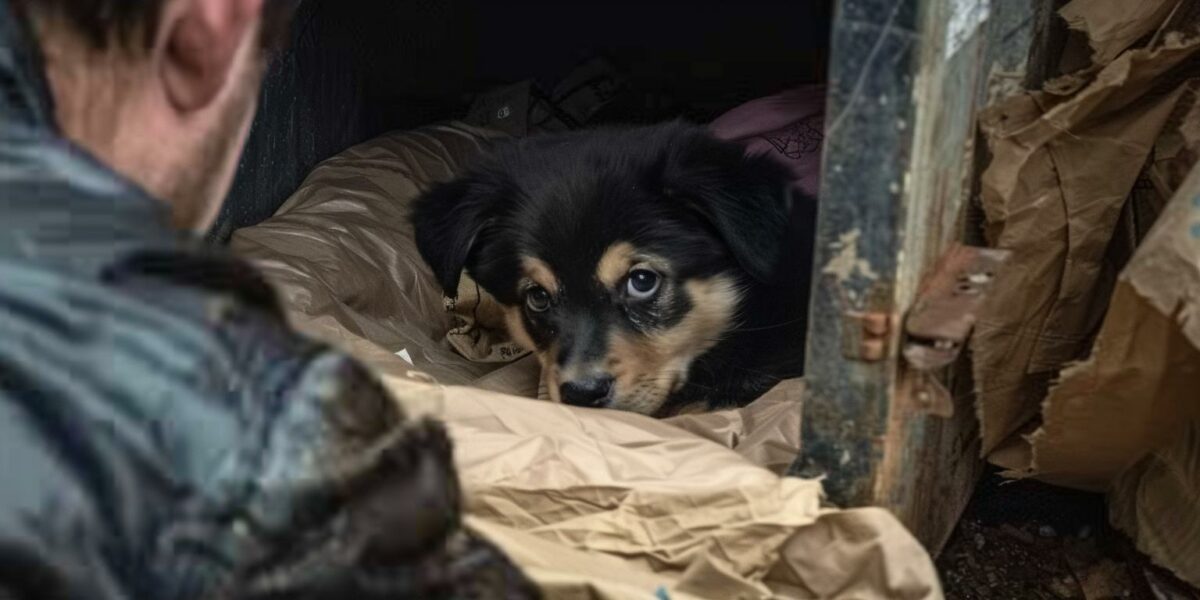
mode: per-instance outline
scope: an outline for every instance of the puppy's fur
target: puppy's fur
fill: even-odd
[[[745,157],[741,145],[716,140],[700,127],[673,123],[651,127],[580,132],[531,138],[504,144],[455,180],[435,187],[417,200],[413,215],[419,250],[448,294],[454,295],[463,269],[505,306],[511,336],[538,354],[552,398],[573,404],[617,408],[661,417],[689,410],[745,405],[780,380],[802,374],[816,201],[797,192],[786,169],[766,157]]]

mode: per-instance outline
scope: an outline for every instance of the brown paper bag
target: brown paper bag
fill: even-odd
[[[447,313],[433,278],[416,253],[403,207],[427,182],[446,176],[477,148],[481,133],[455,125],[385,136],[358,146],[318,167],[293,198],[269,221],[234,234],[234,248],[260,265],[280,287],[294,323],[308,333],[342,347],[376,369],[408,414],[445,420],[455,441],[455,458],[464,489],[468,525],[497,543],[553,598],[645,600],[662,593],[679,600],[713,600],[782,598],[937,599],[942,595],[930,557],[891,514],[878,510],[829,511],[820,507],[820,482],[778,476],[793,462],[799,446],[802,381],[788,381],[746,408],[660,421],[617,411],[592,411],[526,399],[538,393],[538,366],[533,357],[505,357],[494,303],[465,278],[458,302]],[[440,387],[433,380],[473,386]]]
[[[1098,73],[1094,80],[1070,99],[1039,91],[1017,96],[981,114],[981,123],[994,157],[982,178],[982,204],[987,217],[986,232],[992,245],[1014,251],[985,307],[972,340],[984,452],[988,454],[1037,415],[1051,379],[1068,363],[1085,357],[1106,310],[1119,266],[1108,253],[1128,198],[1162,131],[1188,89],[1185,84],[1165,89],[1155,83],[1172,77],[1171,70],[1196,54],[1200,41],[1171,38],[1158,48],[1127,51]]]
[[[775,475],[725,447],[659,420],[627,412],[583,409],[460,387],[441,387],[405,379],[386,378],[387,385],[411,413],[438,415],[450,428],[471,527],[503,547],[552,598],[647,599],[661,591],[671,598],[718,600],[783,598],[906,599],[940,599],[940,586],[927,553],[891,514],[877,508],[845,511],[822,509],[820,482]]]
[[[1122,275],[1091,358],[1065,371],[1043,405],[1044,425],[1030,437],[1030,465],[1018,474],[1080,488],[1109,491],[1113,523],[1127,531],[1143,551],[1193,584],[1200,585],[1200,164],[1176,194]]]

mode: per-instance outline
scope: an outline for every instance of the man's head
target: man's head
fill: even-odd
[[[268,47],[278,41],[290,2],[283,0],[14,0],[32,24],[40,46],[61,132],[155,196],[169,203],[175,226],[200,231],[209,227],[230,185],[254,112]]]

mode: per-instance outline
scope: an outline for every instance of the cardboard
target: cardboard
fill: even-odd
[[[990,453],[1037,416],[1049,383],[1066,364],[1086,357],[1107,307],[1120,263],[1110,255],[1110,245],[1122,221],[1128,198],[1164,128],[1190,89],[1186,81],[1164,90],[1159,83],[1173,76],[1172,70],[1192,58],[1200,47],[1200,39],[1185,40],[1172,35],[1156,48],[1131,50],[1122,54],[1072,97],[1063,97],[1047,92],[1028,92],[982,112],[979,119],[994,158],[981,179],[981,202],[987,218],[986,233],[990,245],[1014,251],[989,297],[972,339],[984,452]]]
[[[1082,32],[1087,38],[1092,51],[1092,62],[1097,65],[1107,65],[1145,36],[1154,32],[1180,4],[1179,0],[1139,0],[1135,3],[1124,0],[1073,0],[1065,5],[1059,12],[1071,29]]]
[[[1113,523],[1130,534],[1141,550],[1194,585],[1200,585],[1200,442],[1200,238],[1200,168],[1196,166],[1122,274],[1091,358],[1066,370],[1044,403],[1044,425],[1029,437],[1032,454],[1027,474],[1064,485],[1109,492]]]
[[[1200,585],[1200,388],[1200,166],[1200,108],[1196,96],[1200,41],[1170,32],[1197,21],[1195,4],[1172,2],[1118,3],[1107,0],[1075,0],[1062,10],[1071,25],[1087,34],[1094,51],[1094,68],[1047,87],[1050,91],[1027,93],[983,113],[980,122],[994,155],[982,181],[990,241],[1016,253],[1001,275],[973,343],[985,450],[990,461],[1009,468],[1008,475],[1108,493],[1111,521],[1133,538],[1139,549],[1192,584]],[[1140,40],[1149,46],[1129,48]]]
[[[1130,535],[1140,550],[1193,586],[1200,587],[1200,522],[1196,514],[1197,499],[1200,494],[1200,429],[1193,418],[1182,435],[1147,456],[1118,477],[1110,488],[1110,519],[1113,524]]]
[[[347,350],[376,370],[408,414],[432,416],[445,421],[455,442],[456,463],[464,489],[468,525],[500,545],[551,598],[724,600],[762,598],[941,599],[940,585],[928,554],[889,512],[873,509],[842,511],[823,508],[820,482],[782,476],[799,451],[802,381],[786,381],[747,407],[713,413],[684,415],[661,421],[626,412],[582,409],[530,399],[539,395],[537,360],[498,350],[508,344],[485,297],[466,281],[457,304],[444,305],[434,279],[418,257],[405,214],[407,203],[431,182],[449,176],[492,135],[488,132],[454,123],[380,137],[322,163],[275,216],[260,225],[234,232],[232,248],[261,267],[278,288],[292,322],[304,331]]]

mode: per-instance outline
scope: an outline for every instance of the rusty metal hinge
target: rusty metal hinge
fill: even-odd
[[[881,312],[868,312],[848,310],[842,313],[843,323],[842,349],[844,356],[850,359],[866,362],[876,362],[884,360],[888,354],[889,337],[894,328],[892,315]]]
[[[938,261],[923,283],[914,304],[905,316],[902,354],[906,363],[901,374],[901,390],[912,395],[913,405],[935,415],[948,417],[953,414],[954,400],[936,373],[955,362],[972,331],[983,302],[999,268],[1010,257],[1011,251],[954,244]]]

